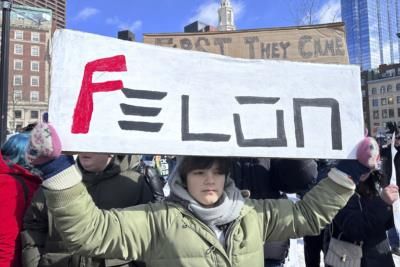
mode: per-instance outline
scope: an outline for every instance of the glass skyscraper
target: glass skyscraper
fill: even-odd
[[[373,68],[377,68],[380,64],[388,64],[399,63],[400,50],[398,33],[400,33],[400,7],[399,0],[341,0],[341,7],[342,19],[345,24],[348,50],[350,59],[350,63],[360,65],[362,70],[368,70]]]

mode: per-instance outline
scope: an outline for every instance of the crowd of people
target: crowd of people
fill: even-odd
[[[118,266],[284,266],[290,248],[288,239],[304,237],[304,251],[306,266],[320,266],[320,252],[327,253],[331,238],[343,240],[362,247],[361,266],[394,266],[392,253],[398,253],[398,234],[394,226],[392,205],[399,197],[398,186],[389,184],[391,159],[382,143],[380,148],[373,138],[367,137],[358,144],[357,160],[236,158],[148,155],[119,155],[83,152],[73,156],[61,154],[62,147],[56,131],[46,122],[24,128],[23,132],[11,136],[1,148],[0,167],[1,212],[0,243],[0,266],[71,266],[94,267]],[[288,199],[287,194],[298,194],[301,200],[294,202]],[[400,162],[395,161],[396,173],[400,178]],[[400,150],[400,138],[396,143]]]

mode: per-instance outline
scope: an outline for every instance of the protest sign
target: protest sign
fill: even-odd
[[[398,152],[395,146],[396,133],[392,133],[391,146],[391,156],[392,172],[390,180],[390,184],[395,185],[397,185],[396,171],[395,164],[395,157]],[[394,220],[394,225],[396,230],[397,238],[399,238],[400,240],[400,199],[397,199],[392,205],[393,216]]]
[[[59,30],[55,33],[52,55],[52,79],[49,118],[58,131],[65,151],[83,151],[121,153],[193,155],[311,158],[355,158],[355,146],[364,134],[359,67],[348,65],[318,64],[285,61],[236,59],[219,55],[189,51],[123,41],[112,38],[68,30]]]
[[[328,24],[312,25],[289,27],[262,29],[256,29],[221,32],[172,33],[160,34],[144,34],[144,43],[181,49],[213,53],[235,57],[253,59],[280,59],[287,60],[320,63],[330,63],[349,64],[345,35],[344,23],[330,23]]]

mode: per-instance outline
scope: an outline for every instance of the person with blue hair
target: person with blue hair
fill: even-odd
[[[25,168],[30,169],[29,165],[26,161],[25,157],[25,153],[28,145],[30,134],[26,132],[22,132],[24,133],[20,133],[12,135],[4,144],[1,149],[2,155],[8,160]]]
[[[29,141],[30,133],[20,133],[10,137],[2,147],[0,155],[0,246],[0,267],[5,266],[13,266],[17,267],[21,266],[20,258],[21,248],[20,233],[22,226],[23,218],[25,211],[29,204],[34,193],[41,184],[41,178],[31,173],[29,165],[25,158],[25,154]]]

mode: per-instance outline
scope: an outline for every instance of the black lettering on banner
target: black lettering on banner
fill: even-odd
[[[278,97],[263,97],[245,96],[238,96],[236,97],[235,97],[238,103],[242,105],[247,104],[274,104],[278,102],[280,98]]]
[[[150,117],[154,116],[158,116],[161,111],[161,108],[147,107],[138,106],[121,103],[120,105],[121,109],[125,116],[126,115],[145,116],[150,116]]]
[[[240,114],[233,114],[237,143],[239,147],[283,147],[287,146],[287,142],[284,125],[284,110],[276,110],[277,126],[277,138],[263,138],[245,139],[243,132],[240,118]],[[241,96],[242,97],[236,97],[237,102],[242,105],[243,104],[274,104],[278,102],[280,98],[266,97]]]
[[[130,130],[148,132],[158,132],[160,131],[163,124],[164,123],[153,123],[147,122],[129,121],[118,121],[118,123],[121,129],[124,130]]]
[[[163,125],[163,123],[159,123],[140,121],[131,121],[121,120],[123,121],[118,121],[119,127],[123,130],[139,131],[148,132],[159,132]],[[155,107],[147,107],[139,106],[124,104],[120,104],[122,112],[126,115],[131,116],[154,117],[158,116],[161,111],[161,108]],[[132,98],[137,99],[155,100],[159,101],[163,99],[167,94],[166,92],[154,91],[142,90],[126,88],[123,88],[122,91],[125,97],[132,99]]]
[[[182,141],[197,141],[218,142],[228,142],[232,136],[224,134],[206,133],[190,133],[189,130],[189,96],[187,95],[182,95],[182,111],[181,109],[182,115],[181,114],[182,118],[181,124],[182,126],[181,131],[182,137]]]
[[[192,50],[193,48],[193,46],[191,40],[187,38],[184,38],[180,40],[180,45],[182,49],[188,50]]]
[[[330,39],[332,40],[326,40],[325,43],[325,48],[324,55],[328,55],[329,51],[331,54],[331,56],[335,56],[334,40]]]
[[[276,42],[272,43],[271,56],[271,57],[275,59],[275,58],[279,58],[280,56],[279,52],[278,43],[274,43]]]
[[[290,45],[290,42],[284,42],[276,43],[278,42],[274,42],[272,43],[261,43],[260,47],[261,51],[261,58],[268,58],[266,59],[272,58],[276,59],[277,58],[281,58],[286,59],[287,57],[287,49]],[[282,49],[283,53],[282,57],[280,51],[279,47]]]
[[[312,57],[313,56],[313,52],[306,51],[306,44],[312,41],[312,37],[308,35],[305,35],[301,37],[300,36],[298,48],[299,53],[302,57],[303,58],[307,59]]]
[[[148,99],[155,100],[160,100],[164,98],[167,94],[166,92],[153,91],[143,90],[133,89],[127,88],[123,88],[122,91],[124,95],[128,98]]]
[[[280,45],[283,50],[283,57],[281,58],[286,59],[287,57],[287,49],[290,45],[290,42],[280,42]]]
[[[261,58],[265,59],[265,58],[269,59],[270,57],[271,44],[269,43],[261,43]]]
[[[221,55],[225,55],[225,48],[224,50],[225,44],[231,43],[232,42],[232,38],[215,38],[214,41],[214,45],[218,45],[220,48],[220,53]]]
[[[293,98],[294,118],[295,125],[296,147],[304,147],[304,133],[302,117],[302,107],[316,107],[331,108],[331,124],[332,146],[333,150],[342,150],[342,139],[341,122],[339,105],[338,101],[332,98],[307,99],[299,98]]]
[[[345,52],[343,48],[343,42],[342,38],[337,37],[336,40],[336,55],[339,55],[344,56],[345,54]]]
[[[209,42],[208,38],[203,37],[199,37],[196,42],[195,45],[196,50],[198,51],[207,52],[207,50],[203,47],[201,43],[203,42],[206,46],[210,46],[210,42]]]
[[[320,56],[324,56],[325,55],[323,51],[322,52],[321,41],[318,37],[318,39],[314,39],[314,56],[316,57]]]
[[[175,48],[176,48],[176,45],[173,45],[173,38],[156,38],[155,41],[155,45],[160,46],[166,46],[171,47],[171,46]]]
[[[255,57],[255,49],[254,44],[255,42],[259,42],[259,38],[256,36],[252,36],[248,37],[244,37],[245,43],[249,45],[249,57],[250,59],[254,59]]]

